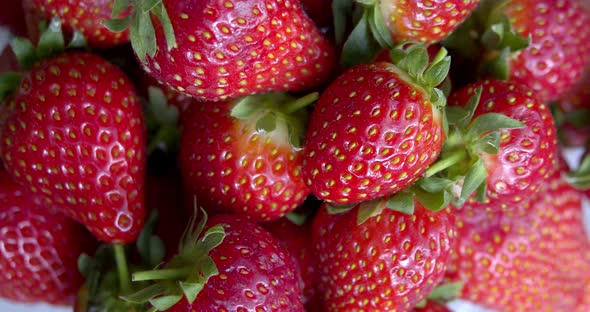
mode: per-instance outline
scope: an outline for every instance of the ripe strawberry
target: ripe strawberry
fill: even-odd
[[[417,307],[412,310],[414,312],[452,312],[447,307],[441,304],[431,300],[427,300],[426,305],[422,307]]]
[[[358,205],[348,212],[330,215],[325,205],[321,209],[313,221],[313,240],[319,264],[320,286],[327,311],[408,311],[427,296],[443,277],[455,238],[454,218],[449,209],[433,212],[416,203],[415,213],[411,215],[385,208],[383,202],[378,204],[382,210],[374,214],[361,224],[357,224],[357,214],[362,208],[363,204]]]
[[[536,191],[544,180],[551,175],[556,162],[556,135],[552,117],[548,107],[533,96],[533,92],[514,83],[510,83],[497,80],[477,81],[455,92],[448,98],[449,106],[466,106],[471,97],[475,95],[477,89],[481,87],[481,95],[476,109],[474,113],[474,119],[486,113],[498,113],[520,121],[524,124],[524,128],[507,129],[500,131],[498,151],[494,154],[479,150],[478,155],[471,155],[480,159],[483,163],[487,172],[487,198],[497,203],[500,207],[511,208],[511,204],[526,200]],[[465,139],[458,139],[449,137],[449,142],[460,142],[456,147],[460,153],[475,154],[465,148]],[[487,125],[476,125],[486,130]],[[472,122],[468,127],[475,127]]]
[[[111,19],[111,17],[115,0],[23,0],[23,4],[26,14],[29,15],[28,21],[29,33],[33,41],[37,41],[39,35],[38,30],[40,21],[48,21],[55,16],[58,16],[62,22],[67,33],[71,34],[76,30],[80,32],[85,38],[90,47],[99,48],[110,48],[114,46],[129,42],[129,31],[114,33],[101,24],[107,20]],[[129,11],[122,14],[116,14],[121,18],[128,15]]]
[[[261,0],[247,1],[193,1],[189,4],[183,0],[161,1],[151,12],[143,12],[142,3],[148,1],[136,1],[131,24],[131,41],[137,55],[145,64],[146,71],[160,81],[201,100],[214,101],[270,91],[301,91],[322,84],[330,75],[335,63],[334,50],[321,32],[303,11],[298,1]],[[147,24],[151,24],[150,17],[159,16],[151,32]],[[133,25],[141,25],[144,29],[136,29]]]
[[[0,170],[0,297],[22,303],[47,303],[55,305],[68,305],[72,304],[77,291],[82,282],[82,277],[77,270],[77,260],[79,255],[84,252],[91,252],[96,244],[87,231],[79,224],[57,212],[51,210],[38,207],[34,197],[13,181],[5,171]]]
[[[143,225],[145,212],[143,193],[143,183],[145,167],[145,137],[142,111],[132,84],[120,70],[96,55],[83,52],[69,52],[53,57],[35,65],[24,74],[7,119],[2,128],[1,139],[2,157],[9,172],[17,182],[36,195],[42,196],[45,205],[55,207],[82,223],[98,238],[106,242],[121,243],[129,242],[135,239]]]
[[[457,279],[464,282],[462,297],[473,302],[501,311],[572,311],[582,291],[589,272],[590,257],[588,242],[581,220],[581,207],[580,194],[562,181],[556,173],[538,194],[538,198],[529,203],[517,203],[515,208],[509,211],[487,211],[483,203],[471,203],[464,206],[462,210],[458,211],[457,220],[459,228],[459,247],[454,255],[448,274],[449,279]]]
[[[278,240],[260,226],[232,215],[219,215],[209,220],[207,232],[202,235],[198,234],[205,224],[196,225],[196,231],[190,230],[179,254],[168,263],[163,271],[151,271],[134,273],[134,280],[143,280],[158,279],[159,274],[176,277],[155,285],[161,285],[162,294],[153,294],[139,298],[144,302],[152,298],[158,298],[164,302],[167,298],[166,304],[155,307],[154,311],[164,310],[169,311],[285,311],[302,312],[301,291],[296,269],[296,264]],[[137,296],[131,296],[132,300],[137,300]],[[176,278],[182,281],[175,283]]]
[[[318,275],[316,268],[317,264],[313,249],[312,241],[311,222],[298,225],[285,218],[282,218],[276,221],[260,224],[266,229],[275,237],[278,238],[288,251],[294,257],[294,262],[298,264],[298,272],[302,278],[303,300],[303,304],[314,304],[320,295],[317,291]]]
[[[381,17],[389,30],[391,36],[395,42],[402,42],[408,40],[420,41],[429,44],[440,41],[445,38],[452,32],[468,17],[478,4],[480,0],[456,0],[434,1],[421,0],[419,1],[401,1],[390,0],[379,2]]]
[[[437,58],[439,62],[428,65],[426,47],[421,45],[412,45],[397,53],[407,53],[398,62],[398,66],[384,62],[359,65],[348,70],[334,81],[322,94],[311,116],[305,140],[305,155],[303,161],[303,177],[307,185],[316,196],[329,203],[344,204],[360,202],[395,193],[411,185],[438,156],[445,138],[442,127],[442,115],[439,109],[444,105],[445,99],[440,90],[434,88],[445,78],[450,60],[446,58]]]
[[[560,1],[548,0],[541,1],[513,0],[508,2],[502,11],[507,15],[517,33],[524,37],[531,37],[531,42],[527,48],[513,55],[510,60],[511,80],[527,86],[532,89],[542,102],[555,100],[572,87],[582,76],[584,69],[590,62],[590,30],[587,26],[590,22],[590,9],[584,7],[576,0],[564,0]]]
[[[301,177],[302,152],[297,143],[304,129],[305,111],[299,110],[292,116],[286,116],[294,103],[297,110],[298,101],[282,93],[256,96],[228,102],[208,103],[196,106],[188,113],[184,123],[179,154],[184,183],[189,195],[196,195],[200,204],[205,208],[240,214],[257,221],[268,221],[277,219],[291,211],[303,202],[309,193]]]

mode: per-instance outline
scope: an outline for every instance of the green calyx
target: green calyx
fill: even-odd
[[[148,89],[148,96],[146,108],[146,120],[148,131],[150,135],[147,149],[148,155],[152,154],[156,149],[173,152],[178,150],[181,133],[179,122],[179,112],[177,107],[168,103],[168,100],[161,88],[150,86]]]
[[[141,257],[141,263],[129,265],[127,261],[127,254],[130,250],[131,245],[122,245],[102,244],[97,250],[94,256],[83,254],[78,258],[78,269],[85,278],[85,283],[80,291],[76,305],[80,311],[107,311],[112,312],[141,311],[145,310],[145,305],[138,305],[120,299],[120,296],[128,295],[133,292],[146,286],[145,283],[131,284],[131,272],[152,268],[160,264],[164,256],[165,249],[163,241],[153,234],[158,220],[157,212],[154,211],[139,235],[135,246]]]
[[[179,247],[179,253],[168,263],[164,269],[158,269],[132,273],[132,282],[152,281],[152,284],[132,294],[120,297],[124,300],[135,304],[152,306],[148,311],[165,311],[177,303],[184,297],[190,303],[194,302],[200,292],[211,277],[219,274],[215,263],[209,255],[210,251],[220,245],[225,237],[225,231],[221,225],[213,226],[203,233],[207,220],[206,212],[201,209],[203,217],[199,223],[196,222],[197,216],[196,212],[184,234]]]
[[[13,38],[10,43],[11,48],[15,55],[19,63],[24,70],[28,70],[35,64],[42,60],[64,52],[67,49],[78,49],[86,47],[86,40],[80,32],[75,30],[70,41],[66,44],[62,30],[62,24],[59,18],[55,17],[46,25],[41,23],[41,34],[36,47],[29,39],[18,37]],[[2,101],[15,92],[19,85],[22,77],[22,73],[10,72],[0,74],[0,101]]]
[[[112,13],[112,18],[102,23],[108,29],[114,32],[121,32],[129,28],[131,44],[136,54],[141,61],[145,64],[147,56],[152,57],[157,53],[157,44],[154,23],[153,25],[152,17],[156,18],[163,29],[168,50],[170,50],[177,47],[176,39],[172,23],[162,0],[138,0],[134,1],[126,0],[115,0]],[[120,14],[130,7],[132,7],[131,15],[119,19]]]
[[[427,298],[420,302],[415,306],[418,308],[423,308],[426,304],[427,301],[434,301],[439,303],[444,304],[459,297],[463,288],[463,282],[451,282],[445,283],[439,285],[435,287],[427,297]]]
[[[390,50],[395,46],[389,30],[383,18],[378,1],[374,0],[337,0],[332,4],[335,24],[336,43],[340,44],[346,31],[346,20],[352,17],[355,26],[351,33],[344,43],[342,51],[342,64],[347,67],[370,62],[375,58],[382,49]]]
[[[390,51],[390,56],[392,61],[397,67],[401,69],[411,78],[413,83],[421,87],[428,93],[431,103],[440,110],[446,106],[446,97],[443,91],[437,88],[446,78],[449,72],[451,63],[451,59],[446,49],[442,48],[438,51],[437,55],[430,61],[426,44],[415,42],[407,42],[396,47]]]
[[[527,48],[530,44],[530,37],[526,38],[518,34],[512,25],[509,18],[503,11],[504,7],[509,4],[510,0],[482,0],[472,15],[456,30],[447,38],[443,41],[443,45],[454,51],[456,51],[464,57],[478,63],[478,75],[486,77],[492,77],[505,80],[509,78],[510,74],[509,59],[513,53]]]
[[[257,131],[263,132],[272,135],[276,134],[279,137],[286,137],[288,141],[294,148],[298,149],[302,148],[309,113],[307,107],[316,101],[320,95],[316,92],[312,93],[299,98],[281,92],[249,96],[236,100],[231,112],[231,116],[248,122],[255,125]]]
[[[416,182],[415,186],[429,194],[437,194],[451,200],[456,207],[460,207],[469,198],[475,193],[478,200],[484,200],[487,185],[485,182],[488,174],[482,157],[486,154],[497,154],[500,143],[500,132],[503,130],[520,128],[524,127],[524,123],[497,113],[486,113],[473,118],[476,109],[480,101],[482,88],[478,87],[464,108],[456,106],[446,107],[445,111],[449,128],[448,137],[444,144],[440,155],[436,162],[429,167],[422,178]]]
[[[574,187],[581,190],[586,190],[590,189],[590,155],[586,155],[582,160],[579,166],[576,170],[570,172],[564,175],[565,181]]]

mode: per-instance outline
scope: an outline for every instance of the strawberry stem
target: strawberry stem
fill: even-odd
[[[311,104],[316,101],[319,97],[319,92],[314,92],[301,97],[296,99],[286,104],[285,105],[283,111],[287,114],[293,113]]]
[[[466,159],[468,155],[466,150],[458,150],[449,156],[436,162],[425,171],[425,177],[430,177],[448,168],[453,166],[458,163]]]
[[[139,281],[162,280],[181,280],[186,278],[191,273],[190,269],[184,268],[179,268],[177,269],[164,269],[152,270],[137,272],[133,273],[132,277],[132,281],[136,282]]]
[[[114,244],[113,247],[119,280],[120,285],[121,293],[125,294],[131,289],[129,277],[129,272],[125,253],[124,246],[119,244]]]

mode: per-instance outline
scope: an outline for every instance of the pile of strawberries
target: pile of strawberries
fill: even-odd
[[[445,304],[459,298],[499,311],[590,311],[590,244],[582,219],[582,202],[590,193],[590,151],[576,168],[569,168],[561,155],[564,147],[590,148],[590,3],[586,0],[315,0],[22,0],[1,4],[0,22],[15,35],[0,61],[0,298],[21,302],[72,306],[77,311],[449,311]]]

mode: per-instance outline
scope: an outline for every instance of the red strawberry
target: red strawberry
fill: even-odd
[[[38,303],[43,302],[56,305],[72,305],[76,293],[83,281],[81,276],[77,269],[78,256],[82,253],[92,251],[96,244],[82,226],[59,213],[38,207],[34,197],[14,182],[4,170],[0,171],[0,297],[18,302],[31,303]]]
[[[313,240],[319,262],[320,288],[323,292],[323,297],[327,311],[408,311],[427,296],[443,277],[455,239],[454,219],[449,209],[433,212],[416,203],[416,209],[412,215],[385,208],[383,202],[378,204],[382,210],[374,214],[361,224],[357,224],[357,213],[362,210],[363,203],[344,213],[329,215],[325,204],[313,221]]]
[[[301,0],[301,5],[306,13],[320,29],[324,30],[330,29],[333,25],[332,0]]]
[[[162,310],[171,311],[256,311],[285,311],[302,312],[301,291],[296,269],[296,264],[278,240],[260,226],[232,215],[219,215],[209,220],[208,230],[202,235],[198,234],[204,224],[196,226],[196,231],[190,230],[179,254],[171,260],[163,271],[151,271],[134,273],[134,280],[162,279],[169,275],[183,281],[176,283],[166,279],[161,285],[162,293],[140,298],[144,301],[154,298],[171,298],[165,305],[155,307],[154,311]],[[188,287],[191,283],[200,287]],[[183,283],[187,288],[182,289]]]
[[[414,312],[452,312],[447,307],[441,304],[431,300],[427,300],[426,305],[422,307],[417,307],[412,310]]]
[[[402,42],[408,40],[420,41],[429,44],[440,41],[445,38],[452,32],[468,17],[478,4],[480,0],[455,0],[433,1],[424,0],[416,1],[401,1],[390,0],[379,2],[381,17],[389,30],[391,36],[395,42]]]
[[[457,216],[460,242],[448,274],[451,279],[458,279],[464,282],[462,297],[482,305],[501,311],[572,311],[582,291],[590,269],[589,243],[582,224],[580,194],[568,185],[556,174],[550,178],[549,182],[531,203],[521,203],[509,211],[486,211],[485,204],[466,204]]]
[[[303,11],[298,1],[287,0],[221,1],[198,1],[170,0],[156,5],[151,14],[160,18],[155,21],[155,32],[141,31],[142,36],[131,36],[131,41],[139,58],[145,61],[146,71],[159,80],[200,100],[220,100],[270,91],[302,91],[321,84],[328,78],[335,63],[334,52],[328,41]],[[150,22],[150,13],[142,12],[142,1],[136,1],[131,25],[145,25]],[[132,33],[138,31],[132,26]]]
[[[66,31],[71,34],[75,30],[79,31],[85,38],[89,46],[96,48],[108,48],[125,43],[129,41],[129,31],[115,33],[107,29],[102,23],[107,20],[111,19],[111,17],[115,0],[23,0],[23,4],[25,11],[29,16],[28,26],[30,35],[33,41],[37,41],[39,33],[38,32],[39,23],[43,20],[48,21],[54,16],[58,16],[62,22]],[[122,18],[128,15],[129,10],[123,14],[117,15]]]
[[[320,296],[316,289],[318,284],[317,260],[314,256],[312,241],[311,222],[304,223],[303,225],[298,225],[285,218],[273,222],[260,224],[283,243],[288,252],[292,255],[298,265],[298,270],[302,278],[303,286],[303,303],[307,305],[308,303],[315,304],[316,298]]]
[[[590,24],[590,9],[580,6],[580,1],[574,0],[562,0],[558,1],[550,0],[537,1],[521,0],[512,0],[507,3],[503,10],[512,23],[516,32],[522,36],[531,38],[530,45],[525,49],[513,55],[510,60],[511,80],[527,86],[532,89],[542,102],[555,100],[563,94],[581,78],[585,68],[590,62],[590,28],[586,25]]]
[[[384,62],[380,62],[353,67],[337,78],[322,94],[311,116],[305,140],[305,156],[303,160],[303,178],[313,193],[320,198],[330,203],[343,204],[360,202],[395,193],[411,185],[438,156],[445,138],[442,127],[442,115],[439,110],[445,101],[441,91],[435,88],[447,75],[438,71],[449,59],[428,66],[426,48],[421,45],[414,45],[397,52],[422,56],[416,60],[407,56],[398,62],[399,66]],[[430,76],[437,70],[436,79]]]
[[[470,98],[475,95],[477,89],[481,87],[481,96],[474,114],[474,118],[487,113],[498,113],[520,121],[524,124],[524,128],[502,130],[500,134],[498,151],[495,155],[484,151],[474,152],[466,149],[463,141],[455,147],[462,153],[479,153],[473,156],[482,160],[487,172],[487,197],[503,207],[511,208],[511,204],[526,200],[538,189],[541,184],[552,172],[556,162],[556,135],[552,117],[548,107],[533,96],[533,92],[516,84],[495,80],[486,80],[471,84],[451,94],[448,100],[450,105],[466,106]],[[449,137],[449,142],[456,140]],[[470,126],[475,127],[472,122]]]
[[[83,52],[72,52],[62,54],[37,64],[25,73],[15,96],[14,106],[2,128],[1,141],[2,157],[10,174],[29,191],[43,197],[46,205],[56,207],[68,215],[81,222],[97,237],[105,242],[124,243],[134,240],[142,227],[145,213],[143,193],[143,183],[145,167],[145,138],[142,111],[132,84],[120,70],[96,55]]]
[[[268,94],[228,102],[208,103],[196,106],[188,114],[184,122],[180,151],[180,164],[185,187],[191,195],[196,195],[200,204],[207,209],[213,209],[245,215],[257,221],[263,220],[268,221],[277,219],[291,211],[303,202],[309,193],[301,177],[302,152],[297,142],[304,129],[305,113],[300,110],[293,116],[288,116],[291,105],[299,102],[284,94]]]
[[[9,32],[14,35],[20,36],[24,36],[26,33],[26,26],[24,18],[24,13],[22,3],[19,1],[5,1],[0,4],[0,26],[7,27]]]

